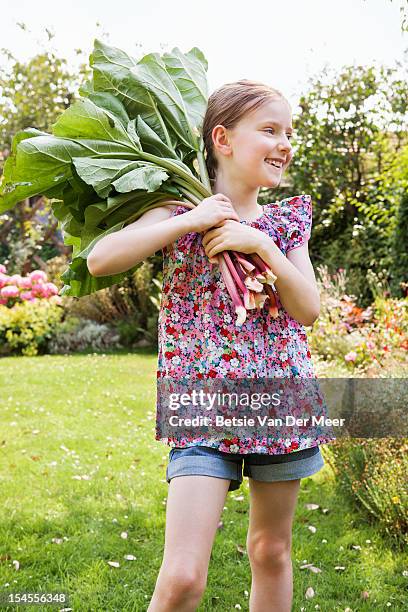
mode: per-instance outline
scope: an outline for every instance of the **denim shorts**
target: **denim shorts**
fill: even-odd
[[[285,454],[275,455],[269,455],[253,453],[245,454],[235,454],[223,452],[210,447],[199,445],[181,448],[171,448],[169,454],[169,461],[166,471],[166,480],[168,484],[173,477],[188,475],[205,475],[230,480],[229,492],[239,488],[243,480],[243,475],[261,481],[268,482],[299,479],[307,477],[319,471],[324,465],[324,460],[318,445],[310,448]],[[242,475],[242,463],[244,463],[244,467]]]

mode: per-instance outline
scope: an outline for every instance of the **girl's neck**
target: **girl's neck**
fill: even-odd
[[[217,176],[217,177],[212,187],[212,193],[214,194],[221,193],[226,196],[231,200],[234,209],[237,213],[240,219],[251,222],[256,219],[262,214],[263,208],[258,203],[259,187],[257,188],[249,187],[241,183],[233,185]]]

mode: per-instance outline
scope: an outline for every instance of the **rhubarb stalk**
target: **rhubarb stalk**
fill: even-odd
[[[278,311],[276,298],[275,293],[271,286],[269,284],[265,284],[265,290],[267,294],[267,295],[270,299],[270,301],[268,309],[269,314],[274,318],[278,318]]]
[[[223,254],[227,265],[233,278],[236,283],[238,289],[242,292],[244,300],[244,305],[247,310],[255,308],[255,304],[253,300],[251,300],[250,292],[246,286],[242,281],[239,274],[235,268],[235,267],[228,252],[224,250]]]
[[[236,325],[239,326],[245,322],[246,318],[246,309],[238,293],[232,276],[223,254],[219,254],[217,256],[221,273],[225,284],[229,294],[234,304],[235,310],[237,316]]]

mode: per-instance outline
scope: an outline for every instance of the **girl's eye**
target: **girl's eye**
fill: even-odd
[[[291,134],[286,134],[288,139],[291,139],[293,135]],[[266,131],[270,131],[274,132],[273,128],[267,128]]]

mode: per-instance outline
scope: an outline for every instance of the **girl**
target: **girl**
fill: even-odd
[[[292,122],[290,105],[280,91],[257,82],[243,80],[220,87],[210,96],[202,128],[213,195],[193,209],[171,205],[151,210],[126,228],[101,240],[88,258],[89,271],[96,276],[125,271],[162,248],[163,252],[163,291],[159,322],[158,378],[193,378],[314,377],[304,326],[311,326],[318,316],[320,307],[319,294],[308,250],[312,219],[311,196],[301,195],[261,207],[258,202],[259,187],[276,188],[292,158]],[[318,445],[335,439],[318,435],[312,438],[294,436],[290,439],[247,438],[243,439],[165,438],[171,446],[166,476],[169,487],[167,504],[164,556],[148,612],[196,611],[206,586],[208,566],[214,538],[228,491],[238,489],[244,475],[249,477],[250,507],[247,551],[252,573],[252,583],[249,604],[251,612],[285,612],[291,610],[293,588],[291,554],[292,524],[301,479],[316,473],[325,465]],[[276,275],[278,318],[272,318],[266,305],[260,310],[250,310],[242,327],[235,326],[235,312],[218,267],[216,255],[226,250],[257,253]]]

